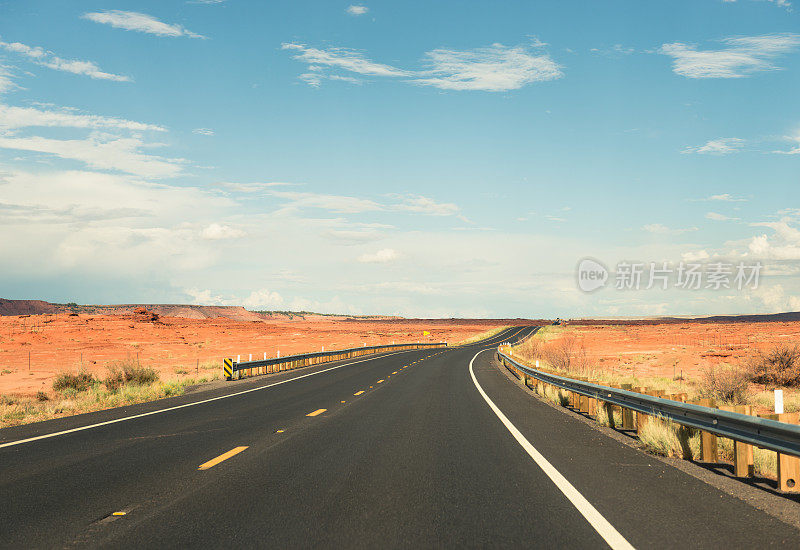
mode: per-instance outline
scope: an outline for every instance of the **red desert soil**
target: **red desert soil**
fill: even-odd
[[[698,377],[704,369],[723,364],[739,366],[757,351],[767,351],[778,343],[791,344],[800,343],[800,321],[782,322],[718,322],[697,321],[693,322],[673,322],[661,324],[569,325],[568,330],[561,333],[574,335],[578,345],[583,344],[591,363],[601,368],[614,371],[624,375],[631,374],[641,377],[671,377],[682,372],[687,377]]]
[[[0,316],[0,394],[34,394],[39,390],[50,391],[53,378],[61,371],[76,371],[82,367],[102,379],[107,374],[107,366],[115,361],[130,359],[159,370],[162,378],[195,377],[198,361],[200,378],[221,369],[223,357],[241,355],[244,361],[252,354],[254,358],[273,357],[279,351],[282,356],[320,350],[323,346],[328,350],[396,342],[439,341],[457,342],[493,328],[515,323],[504,320],[426,320],[387,318],[353,318],[310,315],[299,317],[261,315],[238,308],[206,308],[195,306],[156,306],[151,309],[133,306],[114,306],[113,314],[69,314],[70,309],[40,301],[37,306],[57,313]],[[5,300],[6,313],[32,311],[32,306]],[[160,316],[160,311],[184,316]],[[108,305],[96,309],[108,313]],[[79,311],[91,309],[80,306]]]

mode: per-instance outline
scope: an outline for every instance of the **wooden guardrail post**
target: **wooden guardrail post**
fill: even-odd
[[[754,468],[753,449],[752,445],[733,440],[734,448],[734,476],[741,478],[753,477],[754,473]],[[723,406],[717,407],[721,410],[743,414],[751,415],[751,406],[747,405],[739,405],[735,406]]]
[[[636,425],[637,435],[641,434],[641,433],[645,426],[649,415],[636,411]],[[637,387],[633,390],[639,393],[647,394],[647,387]]]
[[[800,457],[777,453],[777,464],[778,490],[789,493],[800,493]],[[767,414],[761,415],[761,417],[783,422],[794,424],[798,424],[798,413],[782,413],[778,414]]]
[[[621,407],[622,425],[622,429],[627,430],[632,430],[635,428],[634,419],[634,411],[627,408]],[[620,389],[631,391],[633,387],[632,384],[621,384]]]
[[[709,463],[717,463],[719,459],[718,454],[717,435],[705,431],[701,431],[701,455],[700,460]],[[702,398],[691,402],[691,403],[707,407],[714,407],[715,403],[713,399],[709,398]]]
[[[587,397],[587,414],[592,417],[597,417],[597,399],[593,397]],[[597,383],[597,381],[593,379],[587,380],[591,383]]]

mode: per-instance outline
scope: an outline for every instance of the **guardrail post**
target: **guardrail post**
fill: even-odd
[[[622,429],[627,430],[632,430],[635,428],[634,419],[634,414],[633,410],[627,408],[621,407],[622,425]],[[631,391],[632,389],[632,384],[621,384],[620,389]]]
[[[593,397],[587,397],[587,414],[593,418],[597,416],[597,399]],[[597,380],[590,379],[589,382],[592,383],[597,383]]]
[[[705,431],[701,431],[701,461],[709,463],[717,463],[719,459],[718,456],[718,452],[717,435]],[[691,402],[694,404],[713,408],[715,405],[714,400],[710,398],[702,398]]]
[[[800,493],[800,458],[795,456],[777,453],[777,487],[779,491],[790,493]],[[777,414],[766,414],[760,417],[793,424],[798,424],[798,413],[781,413]]]
[[[741,478],[753,477],[754,473],[754,468],[753,449],[752,445],[743,443],[734,439],[734,476]],[[720,406],[719,409],[725,411],[751,415],[751,407],[748,405],[738,405],[736,406]]]
[[[636,425],[637,435],[640,435],[646,424],[649,415],[636,411]],[[647,395],[647,387],[636,387],[634,391]]]

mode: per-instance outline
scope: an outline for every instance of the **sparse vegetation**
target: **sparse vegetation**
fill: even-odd
[[[109,391],[115,392],[120,390],[123,386],[128,384],[144,386],[150,385],[158,381],[159,377],[158,372],[151,368],[138,365],[129,360],[115,363],[109,367],[109,374],[104,380],[104,384]]]
[[[751,361],[747,367],[752,374],[752,380],[765,385],[774,386],[800,386],[800,345],[779,344],[775,346],[767,353],[758,353]]]
[[[39,394],[35,397],[27,397],[8,395],[0,395],[0,428],[14,425],[27,423],[149,401],[183,394],[188,387],[220,378],[219,374],[215,373],[210,377],[206,376],[198,380],[192,379],[175,380],[166,382],[155,382],[148,384],[123,384],[116,390],[111,390],[92,376],[93,382],[87,389],[79,390],[70,385],[59,391],[52,398],[43,392],[39,393],[47,396],[47,400],[41,400]]]
[[[714,398],[716,401],[734,404],[741,404],[747,402],[747,393],[752,377],[751,372],[742,368],[738,368],[727,365],[723,365],[716,368],[709,368],[703,371],[700,382],[699,389],[702,396]]]
[[[85,391],[92,387],[97,383],[97,379],[90,373],[84,372],[79,372],[76,374],[62,372],[54,379],[52,386],[54,390],[58,392],[71,389],[80,392]]]

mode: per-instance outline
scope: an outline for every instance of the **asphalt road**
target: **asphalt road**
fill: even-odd
[[[210,392],[0,431],[0,546],[9,548],[96,547],[153,548],[176,547],[510,547],[719,548],[797,546],[800,534],[796,529],[658,460],[653,459],[528,396],[497,368],[492,351],[480,351],[535,330],[530,327],[510,330],[487,342],[461,348],[402,352],[369,359],[317,366],[274,376],[251,378]]]

